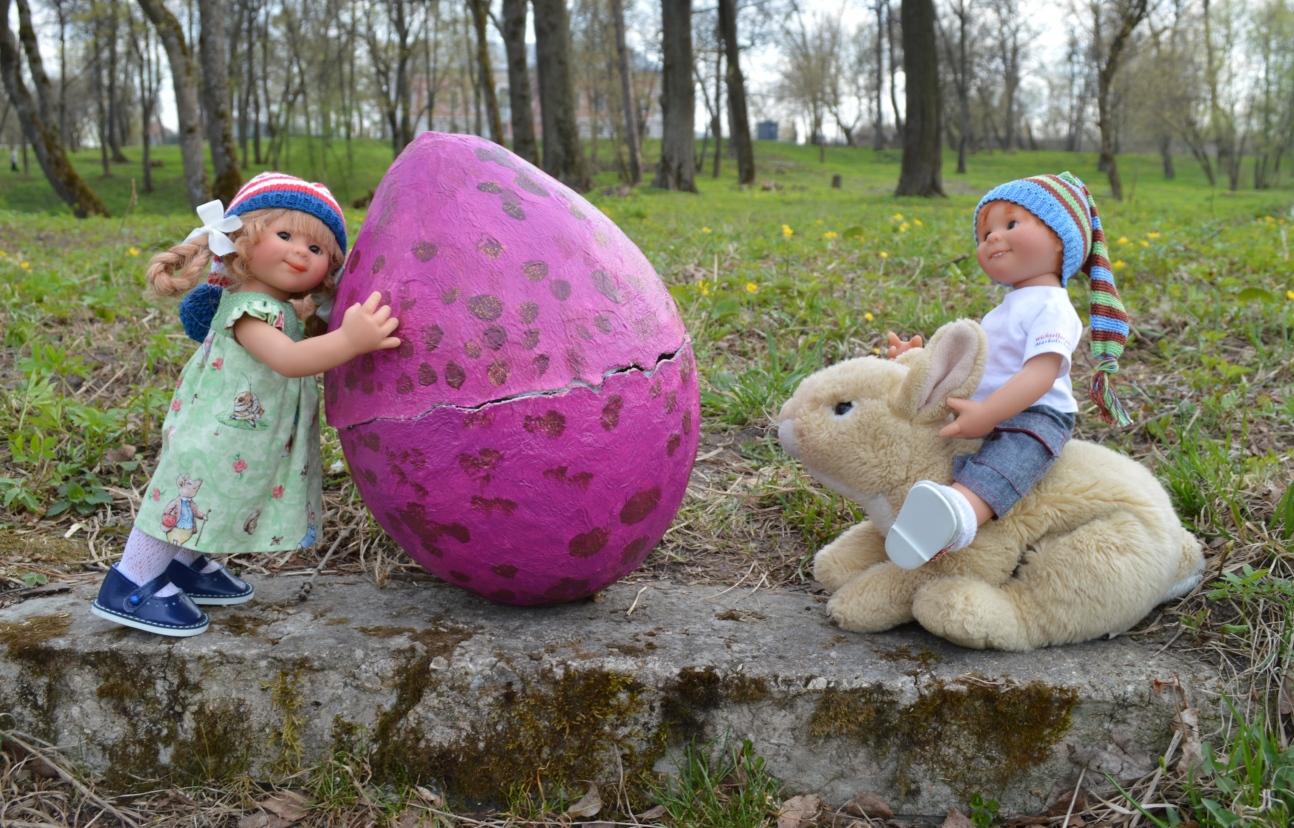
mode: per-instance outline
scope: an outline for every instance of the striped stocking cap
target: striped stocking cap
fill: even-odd
[[[979,201],[973,218],[972,233],[978,226],[978,214],[985,204],[994,201],[1008,201],[1024,207],[1050,228],[1060,239],[1063,247],[1061,281],[1064,287],[1073,274],[1081,271],[1088,276],[1090,284],[1091,350],[1096,362],[1096,372],[1091,381],[1090,396],[1104,420],[1122,426],[1130,425],[1131,419],[1114,393],[1110,378],[1118,371],[1118,360],[1125,347],[1129,331],[1129,318],[1118,294],[1109,260],[1105,234],[1091,194],[1081,180],[1068,171],[1057,175],[1046,174],[1008,182],[992,189]]]

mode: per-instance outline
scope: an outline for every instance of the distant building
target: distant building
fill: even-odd
[[[779,130],[777,121],[765,120],[757,122],[757,140],[765,141],[777,141]]]

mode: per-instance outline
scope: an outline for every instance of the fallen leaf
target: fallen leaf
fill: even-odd
[[[1176,765],[1179,771],[1191,771],[1199,767],[1203,760],[1203,751],[1199,732],[1198,711],[1193,708],[1185,707],[1174,716],[1173,727],[1181,734],[1180,755]]]
[[[414,791],[423,801],[435,808],[443,808],[445,803],[443,796],[423,786],[415,786]]]
[[[307,815],[310,804],[309,798],[298,792],[290,790],[281,790],[257,803],[262,809],[271,813],[290,824],[300,821]]]
[[[942,828],[974,828],[974,825],[968,817],[955,809],[950,809],[942,825]]]
[[[603,804],[596,785],[591,785],[585,795],[577,802],[566,809],[566,815],[579,818],[586,818],[594,816],[601,810]]]
[[[645,811],[634,815],[634,818],[639,821],[649,822],[659,819],[667,813],[665,806],[661,805],[657,805]]]
[[[842,810],[853,816],[886,819],[893,818],[894,812],[885,800],[874,794],[866,792],[861,792],[854,796],[849,802],[844,805]]]
[[[105,457],[108,461],[116,463],[127,461],[133,458],[137,452],[137,447],[130,444],[123,444],[108,450],[105,454]]]
[[[822,804],[821,798],[815,794],[793,796],[784,802],[779,812],[777,824],[778,828],[806,828],[813,825]]]

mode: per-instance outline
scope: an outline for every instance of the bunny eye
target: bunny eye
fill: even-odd
[[[836,416],[845,416],[853,407],[853,403],[850,401],[842,401],[835,404],[833,411]]]

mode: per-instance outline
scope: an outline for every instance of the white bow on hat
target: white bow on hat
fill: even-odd
[[[240,216],[224,216],[224,206],[218,198],[198,206],[196,211],[203,224],[191,232],[186,238],[186,242],[204,234],[209,235],[208,246],[216,256],[223,256],[234,252],[235,246],[226,234],[242,227],[243,223]]]

